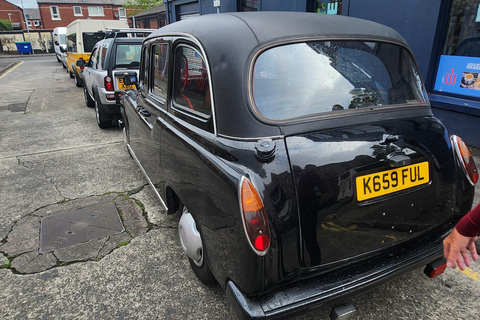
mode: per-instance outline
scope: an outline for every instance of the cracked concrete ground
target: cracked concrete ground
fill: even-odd
[[[0,269],[1,319],[203,319],[216,320],[233,319],[233,314],[219,286],[204,286],[196,279],[180,246],[177,229],[178,215],[166,216],[141,173],[122,144],[122,132],[118,129],[101,130],[97,128],[93,109],[85,107],[82,89],[76,87],[55,57],[25,57],[25,62],[0,78],[0,94],[4,102],[24,103],[27,107],[23,113],[0,107],[0,250],[8,250],[9,254],[0,254],[0,266],[10,265],[12,269],[6,268]],[[467,274],[451,269],[439,278],[427,279],[420,269],[353,299],[358,312],[354,319],[427,319],[477,319],[480,306],[480,263],[476,263]],[[135,237],[125,232],[105,239],[97,239],[68,248],[58,250],[40,260],[37,250],[39,218],[92,205],[103,201],[114,201],[127,230],[134,230]],[[299,319],[327,319],[331,309],[326,307]],[[37,264],[54,266],[38,272],[26,269]],[[10,236],[17,239],[17,245],[6,244]],[[25,268],[21,274],[12,272],[21,265]],[[26,232],[14,235],[14,230],[21,227]],[[128,241],[127,236],[131,237],[127,245],[117,246]],[[474,203],[479,203],[478,192]]]

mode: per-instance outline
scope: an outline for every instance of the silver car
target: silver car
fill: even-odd
[[[83,67],[82,73],[85,102],[88,107],[95,107],[97,123],[99,127],[103,129],[110,127],[121,118],[120,107],[115,95],[115,91],[119,91],[133,89],[135,85],[125,85],[123,82],[123,76],[129,74],[136,76],[138,72],[143,37],[116,37],[104,39],[96,43],[88,61],[84,61],[83,59],[77,60],[77,66]]]

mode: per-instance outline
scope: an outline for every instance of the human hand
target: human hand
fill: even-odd
[[[469,251],[473,261],[478,261],[478,256],[475,245],[475,241],[478,237],[467,237],[462,235],[454,228],[450,235],[443,241],[444,247],[444,254],[447,260],[447,267],[454,268],[458,265],[458,268],[463,271],[466,266],[470,268],[471,262],[468,253]]]

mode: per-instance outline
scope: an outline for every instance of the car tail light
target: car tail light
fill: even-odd
[[[268,219],[263,203],[257,191],[251,182],[247,178],[243,177],[241,181],[240,190],[240,197],[243,222],[246,234],[250,244],[257,254],[262,256],[266,254],[270,246],[270,235]]]
[[[475,163],[471,154],[467,146],[461,138],[453,134],[452,140],[456,154],[461,161],[464,172],[469,180],[472,184],[476,184],[478,181],[478,172]]]
[[[112,77],[108,76],[107,75],[104,79],[104,87],[106,91],[114,91],[114,88],[113,81]]]

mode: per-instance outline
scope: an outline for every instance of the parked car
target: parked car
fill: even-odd
[[[478,173],[467,147],[458,136],[450,136],[443,124],[433,116],[415,60],[406,42],[395,30],[372,22],[341,16],[286,12],[246,12],[207,15],[168,25],[151,34],[143,43],[137,88],[122,93],[122,122],[127,148],[144,173],[169,215],[179,211],[179,241],[196,275],[205,283],[218,282],[239,318],[266,318],[295,315],[329,304],[339,304],[352,296],[425,265],[431,277],[444,271],[442,241],[456,223],[471,207]],[[343,316],[355,310],[348,305],[334,310],[336,315]],[[136,83],[137,78],[125,76],[124,83]]]
[[[57,61],[63,63],[62,60],[62,53],[63,55],[65,50],[66,52],[66,32],[67,28],[65,27],[57,27],[53,29],[53,31],[54,51],[55,51]],[[63,50],[60,49],[62,46]]]
[[[90,107],[95,107],[97,123],[100,128],[107,128],[118,121],[121,117],[120,106],[115,97],[115,91],[135,88],[133,85],[125,85],[123,82],[123,75],[126,74],[137,76],[138,72],[142,42],[145,37],[118,37],[119,31],[112,36],[96,43],[88,60],[78,59],[76,65],[84,69],[82,71],[83,87],[86,105]],[[141,29],[146,33],[150,34],[153,30]],[[127,35],[124,29],[119,36],[123,36]]]
[[[73,78],[77,87],[81,87],[83,83],[81,76],[81,68],[76,65],[76,61],[80,59],[85,59],[89,57],[95,44],[105,37],[105,32],[107,28],[128,28],[128,22],[124,20],[103,20],[79,19],[70,23],[67,27],[67,36],[66,63],[68,72],[71,78]]]

